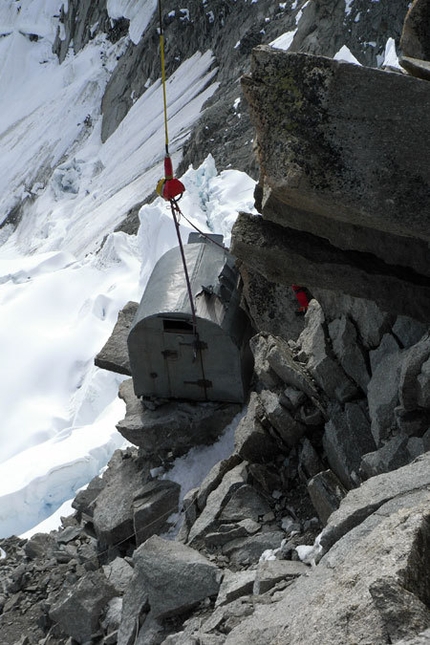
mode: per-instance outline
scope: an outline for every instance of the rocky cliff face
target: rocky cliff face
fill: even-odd
[[[375,3],[370,3],[365,0],[357,0],[353,2],[320,0],[306,4],[303,8],[303,18],[298,25],[298,29],[289,51],[307,53],[332,57],[345,44],[361,64],[370,67],[377,67],[381,65],[387,37],[393,37],[398,43],[403,27],[403,22],[410,3],[406,2],[391,2],[387,0],[379,0]]]
[[[188,11],[167,4],[164,18],[169,29],[168,69],[197,47],[215,49],[221,86],[187,145],[185,163],[213,151],[220,169],[228,164],[261,173],[255,197],[262,216],[239,215],[232,240],[244,280],[244,300],[257,332],[251,341],[256,372],[249,402],[239,418],[237,405],[144,404],[134,396],[130,379],[119,390],[128,410],[117,429],[136,446],[115,454],[102,478],[97,478],[74,499],[75,516],[63,519],[63,529],[25,541],[14,537],[0,542],[0,631],[5,645],[88,645],[224,645],[386,643],[425,643],[430,639],[430,493],[430,372],[427,172],[426,132],[428,81],[327,60],[343,43],[367,66],[379,63],[387,36],[399,37],[408,2],[351,2],[236,3],[190,1]],[[104,136],[109,136],[129,107],[133,92],[143,92],[146,81],[157,76],[155,18],[142,39],[120,60],[104,98]],[[175,457],[197,443],[213,442],[234,419],[234,451],[214,466],[198,488],[189,492],[178,508],[179,489],[168,477]],[[87,28],[93,21],[116,37],[126,23],[106,23],[106,4],[69,1],[64,17],[68,43],[79,49],[94,32]],[[232,107],[239,74],[247,71],[250,49],[293,27],[303,10],[291,54],[258,47],[253,53],[251,73],[243,82],[257,136],[257,164],[244,143],[255,135],[246,116],[239,120]],[[131,302],[121,314],[111,339],[96,360],[100,366],[129,374],[125,340],[136,304]],[[416,0],[410,10],[403,37],[406,64],[425,76],[426,62],[420,58],[421,20],[429,3]],[[298,315],[291,283],[308,286],[312,299],[305,315]],[[173,539],[172,516],[180,511],[180,530]],[[417,123],[416,105],[424,106]],[[67,45],[58,43],[60,57]]]

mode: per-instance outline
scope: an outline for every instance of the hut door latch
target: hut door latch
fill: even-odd
[[[200,380],[192,381],[184,381],[184,384],[189,385],[197,385],[197,386],[205,389],[213,387],[213,385],[212,381],[205,379],[198,379]]]
[[[174,350],[167,349],[161,352],[164,358],[167,359],[177,359],[178,357],[178,352]]]
[[[185,346],[192,347],[198,350],[204,350],[208,348],[208,346],[206,342],[199,340],[196,341],[192,343],[179,342],[180,347],[181,346]]]

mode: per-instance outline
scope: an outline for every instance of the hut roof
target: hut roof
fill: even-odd
[[[146,287],[136,315],[136,321],[153,315],[180,314],[191,315],[191,310],[182,260],[179,247],[175,247],[164,254],[156,264]],[[228,302],[236,285],[234,278],[234,259],[227,250],[215,244],[205,242],[184,245],[184,252],[191,285],[191,291],[194,298],[203,291],[217,295],[223,302]],[[198,311],[199,315],[205,315]]]

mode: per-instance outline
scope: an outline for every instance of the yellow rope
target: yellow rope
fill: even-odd
[[[169,140],[168,133],[167,100],[166,91],[166,84],[165,61],[164,41],[164,37],[162,25],[161,0],[159,0],[159,17],[160,25],[159,23],[160,39],[160,48],[161,70],[161,75],[163,95],[164,117],[165,142],[166,154],[169,154],[168,151]]]

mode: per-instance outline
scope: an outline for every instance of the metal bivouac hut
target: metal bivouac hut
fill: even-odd
[[[194,306],[193,315],[179,246],[171,249],[161,257],[155,266],[146,287],[128,336],[128,349],[135,394],[139,397],[234,402],[241,402],[245,400],[253,366],[248,343],[252,329],[247,315],[240,306],[241,284],[234,258],[222,245],[222,236],[209,236],[210,240],[193,232],[183,247]]]

